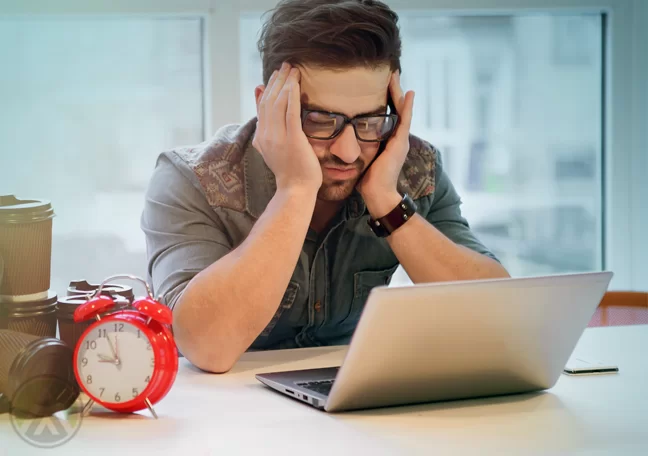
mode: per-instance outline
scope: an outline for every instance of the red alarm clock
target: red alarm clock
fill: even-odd
[[[137,277],[128,275],[111,276],[104,281],[86,303],[80,305],[74,312],[74,321],[78,323],[92,318],[97,319],[82,334],[74,350],[74,371],[80,387],[91,398],[84,409],[86,414],[95,402],[110,410],[121,413],[131,413],[147,408],[157,420],[153,406],[167,395],[175,380],[178,369],[178,353],[171,329],[172,311],[154,299],[147,282]],[[140,281],[145,285],[148,295],[134,300],[131,306],[106,315],[115,305],[111,297],[100,294],[104,284],[118,278],[128,278]]]

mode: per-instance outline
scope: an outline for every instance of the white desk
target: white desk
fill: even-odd
[[[321,367],[340,363],[345,347],[247,353],[230,373],[222,375],[207,374],[197,370],[183,358],[177,381],[168,396],[155,407],[160,419],[155,421],[147,411],[137,415],[120,416],[97,409],[83,421],[75,437],[60,447],[48,450],[32,448],[14,433],[7,414],[0,416],[0,455],[48,454],[75,455],[173,454],[196,455],[271,454],[294,455],[393,454],[576,454],[647,455],[648,450],[648,326],[588,328],[576,348],[575,354],[595,357],[619,365],[620,373],[611,375],[580,377],[562,376],[555,387],[545,393],[391,408],[330,415],[269,390],[253,378],[255,373],[268,370]]]

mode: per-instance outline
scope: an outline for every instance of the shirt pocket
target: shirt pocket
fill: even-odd
[[[294,281],[290,281],[280,304],[271,320],[268,324],[264,329],[260,335],[265,337],[268,336],[275,327],[284,313],[292,308],[293,305],[300,287],[299,283]]]
[[[351,325],[355,327],[359,320],[370,292],[375,287],[388,285],[391,281],[393,275],[400,264],[396,265],[386,269],[376,270],[367,270],[354,273],[353,278],[353,296],[348,316],[343,323],[345,325]]]

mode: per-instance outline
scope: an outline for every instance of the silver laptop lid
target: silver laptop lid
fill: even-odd
[[[335,411],[392,405],[526,392],[551,388],[555,383],[608,287],[612,276],[611,272],[590,273],[415,285],[403,287],[379,287],[372,290],[326,405],[326,410]]]

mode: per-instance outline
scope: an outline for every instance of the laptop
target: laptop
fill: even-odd
[[[405,286],[380,286],[372,289],[341,365],[315,369],[260,373],[255,378],[276,391],[326,412],[335,412],[534,392],[552,388],[558,380],[575,347],[607,290],[613,273],[605,271],[528,277],[420,284]]]

